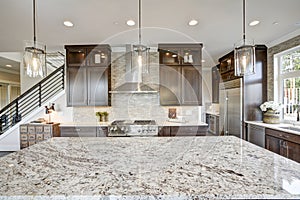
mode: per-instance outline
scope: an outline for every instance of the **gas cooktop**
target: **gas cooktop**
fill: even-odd
[[[158,134],[158,126],[155,121],[156,120],[114,120],[109,127],[108,137],[109,136],[157,136]]]
[[[154,125],[156,124],[155,120],[116,120],[112,122],[111,125]]]

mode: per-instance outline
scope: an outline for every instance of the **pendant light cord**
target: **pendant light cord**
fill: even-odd
[[[141,46],[141,0],[139,0],[139,20],[138,18],[139,26],[139,43]]]
[[[246,11],[245,6],[245,0],[243,0],[243,37],[244,43],[246,38],[246,33],[244,32],[246,32],[245,28],[246,30],[245,25],[245,21],[246,23],[245,16],[245,11],[246,13],[245,9]]]
[[[36,0],[33,0],[33,28],[34,36],[33,41],[34,39],[34,48],[36,44]]]

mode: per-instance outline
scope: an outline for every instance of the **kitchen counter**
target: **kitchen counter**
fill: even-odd
[[[0,158],[0,199],[81,199],[153,199],[181,200],[186,199],[201,199],[205,198],[214,199],[239,198],[300,198],[300,164],[285,158],[233,136],[212,137],[152,137],[142,138],[138,137],[130,138],[54,138],[37,144],[25,149]]]
[[[75,127],[73,126],[80,127],[94,126],[101,127],[105,127],[109,126],[111,122],[65,122],[60,124],[60,127]],[[172,122],[165,120],[167,121],[158,121],[156,122],[158,126],[208,126],[208,124],[203,122]]]
[[[188,122],[190,121],[184,122],[178,122],[166,121],[168,120],[159,122],[157,122],[158,126],[208,126],[208,124],[203,122]]]
[[[206,113],[212,115],[219,116],[221,114],[219,112],[207,111],[206,112]]]
[[[64,122],[60,124],[60,127],[75,127],[73,126],[80,127],[89,127],[93,126],[98,127],[106,127],[112,122]]]
[[[269,128],[285,132],[297,135],[300,135],[300,132],[298,131],[291,130],[282,128],[280,127],[289,127],[294,125],[285,123],[275,124],[271,124],[265,123],[261,121],[245,121],[245,123],[251,124],[264,127],[267,128]],[[295,126],[295,127],[299,128],[300,131],[300,126]]]

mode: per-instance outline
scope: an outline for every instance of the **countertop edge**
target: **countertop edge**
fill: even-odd
[[[111,122],[97,123],[86,123],[82,122],[78,123],[74,122],[75,123],[70,122],[68,123],[60,123],[60,127],[95,127],[107,127],[109,126]],[[184,123],[164,121],[165,122],[157,122],[157,125],[160,126],[208,126],[208,124],[204,122],[186,122]]]
[[[299,135],[300,137],[300,132],[295,131],[281,128],[279,127],[285,127],[294,126],[291,124],[283,123],[275,124],[271,124],[265,123],[261,121],[245,121],[245,123],[259,126],[272,129],[288,133],[296,135]],[[300,128],[299,126],[295,126],[298,127]]]
[[[211,115],[220,116],[220,113],[213,112],[209,111],[206,111],[206,113]]]

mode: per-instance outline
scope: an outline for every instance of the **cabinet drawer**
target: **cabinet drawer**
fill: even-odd
[[[175,126],[177,127],[171,127],[171,136],[197,136],[199,132],[198,128],[200,127],[196,126],[177,126],[179,127]]]
[[[35,126],[28,126],[28,133],[33,134],[35,133]]]
[[[43,126],[36,126],[36,133],[42,133],[43,131]]]
[[[44,126],[44,132],[50,133],[51,131],[51,126]]]
[[[159,136],[164,136],[162,137],[166,136],[170,136],[171,128],[172,127],[167,126],[165,127],[159,127],[158,137]]]
[[[274,137],[275,137],[285,140],[290,141],[295,143],[300,144],[300,136],[285,132],[271,129],[266,128],[266,132],[265,133]]]
[[[20,132],[23,133],[27,133],[28,132],[28,128],[27,125],[20,125]]]
[[[61,137],[96,137],[96,127],[61,127]]]
[[[108,127],[97,127],[97,137],[106,137],[108,133]]]

